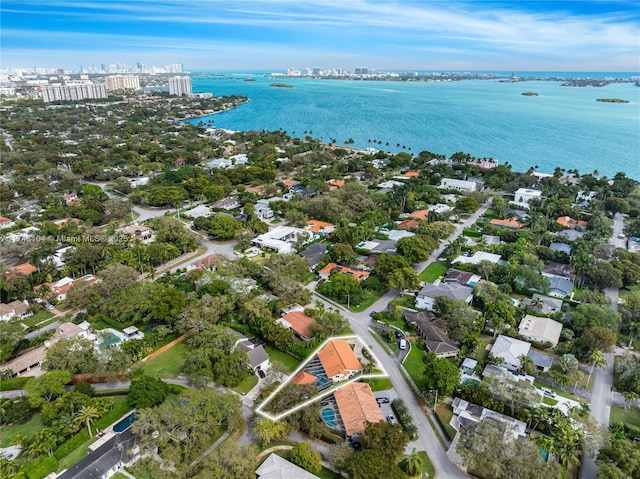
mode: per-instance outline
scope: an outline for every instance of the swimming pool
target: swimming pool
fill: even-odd
[[[115,334],[108,332],[110,333],[105,333],[103,336],[104,340],[101,344],[102,347],[111,347],[120,343],[121,339],[117,336]]]
[[[321,390],[325,389],[330,386],[331,386],[332,382],[324,373],[315,371],[317,372],[313,372],[313,373],[317,378],[316,385],[320,391]]]
[[[462,384],[464,385],[468,384],[471,386],[475,386],[479,384],[479,382],[477,379],[471,378],[465,378],[462,380]]]
[[[338,425],[338,420],[336,419],[335,412],[332,408],[326,408],[321,411],[322,418],[329,428],[336,428]]]
[[[128,429],[135,420],[135,413],[132,413],[123,419],[113,426],[113,431],[119,433],[124,431]]]

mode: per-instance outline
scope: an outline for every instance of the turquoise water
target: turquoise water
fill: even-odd
[[[337,420],[335,416],[335,412],[332,408],[322,409],[321,414],[325,423],[331,428],[335,428],[338,424]]]
[[[368,140],[379,140],[383,143],[375,147],[391,152],[406,151],[416,154],[423,150],[448,155],[460,150],[478,157],[493,157],[503,163],[509,162],[518,171],[537,165],[540,172],[551,172],[557,166],[586,173],[598,170],[601,175],[613,176],[618,170],[640,179],[640,88],[628,83],[596,88],[561,87],[559,82],[500,83],[493,80],[470,80],[442,83],[317,80],[305,78],[287,78],[280,81],[292,84],[294,88],[269,87],[274,80],[262,74],[226,74],[221,75],[192,76],[194,92],[210,92],[217,96],[234,94],[248,96],[252,101],[231,111],[201,119],[218,127],[234,130],[285,130],[292,136],[321,138],[328,143],[333,137],[339,146],[352,137],[355,147],[375,146]],[[612,97],[630,100],[630,104],[601,103],[596,98]],[[539,97],[522,96],[523,91],[536,91]],[[248,76],[255,78],[253,82],[242,81]]]
[[[135,420],[135,413],[132,413],[119,422],[113,426],[113,431],[120,433],[128,429]]]
[[[104,334],[104,340],[101,346],[105,346],[110,347],[118,344],[122,341],[121,340],[118,336],[112,333],[109,332]]]
[[[475,379],[471,378],[466,378],[462,380],[462,384],[464,385],[468,384],[471,385],[475,385],[479,384],[479,381]]]

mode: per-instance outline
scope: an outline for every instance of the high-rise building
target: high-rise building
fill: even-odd
[[[105,77],[105,83],[107,91],[118,90],[140,90],[140,82],[139,77],[130,75],[117,75],[115,76],[109,76]]]
[[[105,84],[97,84],[90,82],[50,85],[43,86],[41,91],[44,102],[62,101],[102,98],[107,98],[107,92]]]
[[[192,93],[192,87],[191,78],[188,76],[177,76],[169,78],[169,95],[186,96],[190,96]]]

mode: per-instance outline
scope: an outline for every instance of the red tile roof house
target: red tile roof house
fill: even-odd
[[[428,210],[424,209],[422,210],[417,210],[409,214],[409,217],[424,221],[426,221],[428,217]]]
[[[330,275],[334,270],[338,273],[343,274],[349,274],[353,276],[356,280],[361,281],[367,278],[371,274],[366,271],[355,270],[351,268],[344,266],[339,265],[335,263],[330,263],[318,271],[319,276],[324,280],[328,280]]]
[[[512,229],[519,229],[525,226],[524,225],[518,221],[514,219],[508,218],[510,219],[496,219],[494,218],[489,222],[493,225],[507,228]]]
[[[578,229],[586,229],[588,226],[588,222],[574,219],[568,216],[557,217],[557,222],[565,228],[574,228],[578,227]]]
[[[334,397],[344,428],[346,436],[350,437],[362,432],[365,430],[367,423],[375,423],[384,421],[384,417],[373,393],[369,385],[365,383],[357,382],[346,385],[334,393]]]
[[[3,216],[0,216],[0,229],[6,228],[10,228],[14,226],[15,226],[15,221],[11,219]]]
[[[292,311],[279,318],[276,322],[285,328],[290,329],[301,339],[306,341],[313,337],[313,327],[315,323],[314,319],[306,314],[302,311]]]
[[[335,229],[334,225],[330,223],[312,219],[307,221],[307,225],[306,229],[314,233],[325,235],[332,233]]]
[[[101,279],[93,275],[89,274],[77,279],[65,277],[54,283],[45,283],[34,288],[37,292],[43,285],[49,288],[50,295],[52,295],[59,301],[65,301],[68,291],[76,284],[82,283],[91,284],[100,281]]]
[[[418,228],[421,224],[417,221],[409,219],[406,220],[404,220],[397,225],[400,229],[404,230],[408,230]]]
[[[328,378],[332,380],[334,383],[344,381],[350,378],[355,374],[362,371],[362,366],[351,348],[350,344],[344,340],[330,340],[317,354],[318,358]]]

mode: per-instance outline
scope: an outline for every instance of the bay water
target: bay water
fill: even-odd
[[[241,95],[251,98],[249,102],[227,112],[192,120],[231,130],[286,130],[291,136],[320,138],[325,144],[334,139],[338,146],[353,138],[353,146],[363,148],[372,147],[393,153],[401,151],[417,154],[423,150],[448,155],[460,151],[479,157],[490,157],[512,165],[516,172],[537,166],[538,171],[551,173],[556,166],[566,169],[576,169],[582,174],[596,171],[611,178],[619,170],[640,181],[640,88],[631,83],[615,83],[602,87],[567,87],[556,81],[535,81],[504,83],[494,80],[467,80],[448,82],[421,82],[334,80],[303,78],[273,79],[265,72],[210,74],[206,72],[192,75],[193,92],[211,92],[214,96]],[[631,102],[626,104],[597,102],[597,98],[618,98]],[[287,83],[294,88],[269,86],[275,82]],[[577,77],[596,77],[600,75],[573,73]],[[539,96],[523,96],[524,91],[536,92]],[[547,72],[545,76],[561,76]]]

